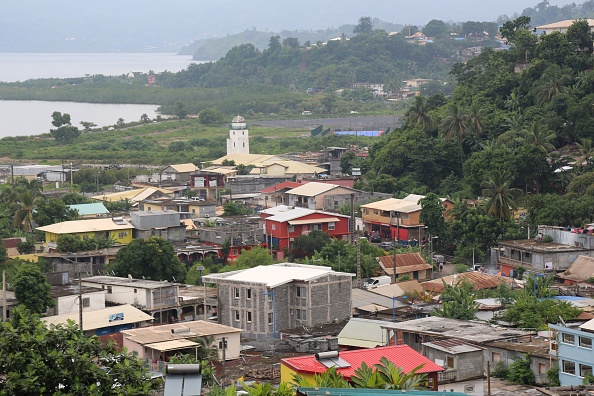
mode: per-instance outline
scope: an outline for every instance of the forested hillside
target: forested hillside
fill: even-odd
[[[458,84],[450,100],[439,95],[417,97],[414,105],[407,114],[405,127],[372,146],[367,183],[382,191],[426,193],[432,191],[444,196],[475,198],[493,190],[503,197],[515,196],[516,202],[528,209],[529,221],[535,224],[580,226],[594,219],[593,158],[594,118],[594,74],[592,70],[592,35],[586,21],[575,22],[566,34],[556,32],[538,37],[531,32],[529,18],[522,17],[504,24],[502,32],[513,48],[506,51],[487,50],[465,63],[456,64],[451,72]]]

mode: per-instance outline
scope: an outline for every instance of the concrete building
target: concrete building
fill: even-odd
[[[408,253],[395,255],[382,256],[377,258],[378,261],[385,275],[390,275],[394,281],[406,276],[410,279],[422,281],[431,278],[432,271],[433,267],[425,261],[421,254],[417,252],[418,253]],[[394,277],[394,271],[396,271],[396,276]]]
[[[575,327],[569,327],[560,325],[548,324],[549,329],[553,331],[550,354],[558,356],[559,374],[559,379],[562,386],[570,386],[581,385],[583,380],[587,375],[591,374],[594,366],[594,352],[592,348],[594,341],[594,319]]]
[[[543,34],[549,34],[553,32],[567,33],[569,28],[576,20],[571,19],[569,20],[565,20],[545,25],[541,25],[534,28],[535,33],[539,36]],[[586,19],[590,27],[590,32],[594,31],[593,30],[594,24],[594,19]]]
[[[238,115],[233,119],[230,127],[229,136],[227,140],[227,155],[234,154],[249,154],[250,151],[249,146],[249,131],[247,128],[246,123],[244,118]]]
[[[103,203],[89,203],[87,204],[83,204],[69,205],[69,208],[77,211],[81,219],[86,219],[102,217],[109,217],[110,213]]]
[[[360,191],[339,185],[315,182],[311,182],[287,191],[288,201],[289,206],[293,206],[316,210],[324,210],[325,196],[348,195],[350,200],[350,194],[357,193]],[[334,207],[334,203],[331,208],[332,210]]]
[[[438,390],[445,392],[462,392],[468,395],[484,395],[483,382],[485,370],[483,348],[458,340],[449,340],[445,339],[431,342],[424,342],[422,354],[446,370],[438,373]]]
[[[48,316],[59,315],[76,314],[79,312],[79,289],[78,285],[56,285],[51,287],[50,294],[55,303],[54,307],[48,308],[47,313]],[[105,291],[99,288],[91,287],[82,287],[80,294],[82,298],[83,312],[94,311],[105,308]]]
[[[247,337],[278,337],[283,330],[298,327],[310,327],[322,324],[341,321],[351,316],[351,304],[352,274],[333,271],[330,267],[317,266],[289,263],[283,263],[267,266],[259,266],[249,269],[204,276],[205,283],[215,283],[217,287],[219,323],[242,329]]]
[[[157,281],[109,276],[91,276],[93,277],[83,278],[81,282],[82,286],[92,286],[106,291],[105,300],[107,303],[118,304],[129,304],[143,310],[155,317],[157,323],[172,321],[178,321],[181,310],[179,307],[179,284],[165,281]]]
[[[241,330],[234,328],[206,321],[199,320],[195,321],[125,330],[121,331],[123,335],[123,345],[129,353],[134,353],[141,359],[147,359],[150,367],[160,369],[168,358],[180,352],[193,352],[203,344],[193,341],[197,338],[203,338],[212,337],[213,346],[217,348],[218,360],[232,360],[240,358],[240,340]]]
[[[170,165],[161,171],[160,178],[159,182],[166,181],[176,181],[182,183],[188,182],[192,173],[198,170],[198,167],[192,163],[187,163],[183,164],[178,164]]]
[[[574,261],[580,256],[594,257],[594,236],[584,233],[573,232],[562,227],[540,226],[538,230],[538,235],[536,239],[504,241],[499,242],[499,249],[495,250],[498,255],[498,263],[501,272],[507,275],[512,275],[520,267],[536,272],[559,271],[567,270]],[[551,242],[544,242],[547,237],[553,238]]]
[[[133,235],[133,239],[147,239],[152,236],[160,237],[173,242],[183,242],[186,238],[186,225],[181,223],[181,213],[174,211],[137,211],[130,213],[132,225],[134,226]]]
[[[367,233],[378,233],[381,238],[397,239],[398,241],[415,239],[420,240],[425,237],[425,226],[420,221],[421,206],[415,202],[402,199],[389,198],[384,200],[361,205],[361,210],[364,229]]]

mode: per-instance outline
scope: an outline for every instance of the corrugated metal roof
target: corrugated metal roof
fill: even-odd
[[[68,205],[72,209],[77,210],[80,216],[100,214],[109,214],[108,209],[104,205],[104,204],[99,202],[99,203],[78,204],[74,205]]]
[[[195,164],[191,163],[187,163],[183,164],[179,164],[169,165],[170,168],[179,173],[185,173],[197,171],[199,169]]]
[[[173,197],[174,192],[163,188],[145,187],[147,188],[143,188],[119,192],[108,194],[93,196],[92,198],[97,200],[109,202],[115,202],[127,199],[135,203],[144,200],[148,198],[152,195],[157,192]]]
[[[316,224],[319,223],[325,223],[338,222],[339,220],[338,218],[334,217],[327,217],[325,218],[316,218],[300,220],[292,220],[288,222],[291,225]]]
[[[457,392],[437,392],[429,390],[416,390],[410,391],[401,390],[379,389],[351,388],[307,388],[301,387],[297,389],[299,393],[309,396],[380,396],[403,395],[426,396],[436,396],[440,395],[455,396],[465,396],[465,393]]]
[[[417,280],[410,280],[412,281],[400,282],[388,285],[383,285],[376,288],[370,290],[370,292],[384,296],[389,297],[398,297],[402,296],[407,293],[418,291],[418,292],[422,292],[423,288]]]
[[[357,318],[351,318],[338,335],[338,341],[339,345],[348,346],[355,346],[360,347],[364,344],[368,347],[373,347],[386,345],[387,342],[384,339],[386,333],[380,326],[381,324],[385,324],[385,321]]]
[[[176,340],[160,342],[149,344],[143,346],[156,350],[161,351],[167,351],[176,350],[194,347],[198,347],[200,344],[189,340],[183,339],[178,339]]]
[[[153,317],[130,305],[125,305],[115,306],[93,311],[83,312],[83,330],[94,330],[117,325],[131,324],[153,320]],[[52,316],[41,318],[48,326],[52,324],[64,324],[71,320],[76,323],[79,323],[79,313],[72,314]],[[111,315],[119,314],[123,314],[120,319],[110,321]]]
[[[384,200],[378,201],[363,205],[361,205],[361,208],[376,209],[384,211],[393,211],[407,213],[415,212],[421,210],[421,206],[414,202],[408,201],[401,199],[390,198]]]
[[[201,320],[194,321],[172,324],[140,328],[120,331],[124,337],[142,345],[189,338],[209,336],[219,334],[224,334],[241,332],[241,329]],[[189,328],[190,332],[174,333],[171,332],[172,329],[184,329]]]
[[[470,283],[478,290],[498,287],[501,283],[512,283],[514,279],[505,277],[473,271],[448,276],[430,281],[424,282],[420,285],[427,291],[431,291],[435,293],[442,293],[445,289],[446,285],[456,285],[465,281]]]
[[[121,224],[117,224],[110,218],[102,218],[100,219],[93,219],[69,221],[57,223],[42,227],[37,227],[36,230],[53,233],[54,234],[68,234],[105,231],[122,230],[128,230],[134,227],[123,219]]]
[[[222,165],[225,160],[234,161],[236,165],[244,165],[246,166],[255,164],[270,160],[282,160],[282,158],[275,155],[251,154],[230,154],[211,161],[214,165]]]
[[[572,280],[578,282],[583,282],[594,275],[594,258],[586,256],[580,255],[575,260],[570,266],[567,270],[562,273],[557,275],[558,276],[563,279]]]
[[[417,271],[432,269],[431,265],[427,263],[420,253],[406,253],[396,255],[396,274],[402,274]],[[393,269],[394,263],[394,258],[393,254],[388,256],[382,256],[378,258],[379,264],[387,275],[392,275],[394,271]]]
[[[379,307],[392,307],[392,296],[387,296],[362,289],[354,288],[352,291],[352,307],[364,309],[364,307],[374,306]],[[399,301],[395,301],[395,308],[406,305]],[[383,288],[383,287],[373,289],[374,291],[378,289]]]
[[[545,25],[537,26],[536,29],[566,29],[570,27],[570,26],[576,21],[571,19],[569,20],[565,20]],[[594,19],[587,19],[587,21],[590,27],[594,27]]]
[[[464,341],[453,339],[444,339],[442,340],[438,340],[431,342],[425,342],[421,344],[426,346],[452,354],[458,354],[472,352],[481,351],[485,349],[471,344],[465,343]]]
[[[284,210],[279,208],[277,213],[272,216],[266,219],[269,220],[279,222],[283,222],[299,218],[316,212],[315,210],[297,207],[296,208],[288,207]]]
[[[279,192],[285,189],[290,189],[298,187],[303,184],[306,184],[307,182],[302,183],[298,182],[286,181],[281,183],[265,188],[259,192],[264,193],[268,193]]]
[[[296,195],[312,197],[325,193],[339,187],[346,188],[338,185],[315,182],[311,182],[306,184],[287,191],[286,193],[292,195]]]
[[[349,380],[355,370],[359,368],[363,361],[369,366],[380,363],[380,359],[384,357],[391,361],[397,366],[401,368],[405,373],[409,373],[414,368],[422,364],[424,365],[417,373],[431,373],[444,371],[444,369],[406,345],[391,346],[340,352],[339,356],[345,361],[350,364],[350,367],[342,368],[335,370]],[[314,355],[283,359],[282,358],[281,363],[293,369],[299,373],[320,373],[324,372],[328,369],[318,361],[316,359]]]

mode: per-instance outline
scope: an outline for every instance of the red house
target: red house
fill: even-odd
[[[273,251],[277,260],[283,260],[285,248],[290,249],[295,239],[301,235],[307,234],[313,231],[322,231],[326,232],[333,238],[341,239],[349,237],[349,216],[333,213],[303,208],[296,208],[283,205],[274,207],[259,212],[264,220],[264,227],[267,240],[272,246]]]

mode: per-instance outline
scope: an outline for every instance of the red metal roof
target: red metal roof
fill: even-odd
[[[430,373],[444,371],[445,369],[417,352],[407,345],[398,345],[394,346],[390,346],[340,352],[339,356],[345,361],[350,364],[350,367],[335,370],[348,380],[360,366],[364,362],[371,367],[375,364],[380,363],[380,358],[385,357],[399,367],[406,373],[410,372],[416,367],[422,364],[424,365],[417,373]],[[328,368],[317,361],[314,355],[282,359],[281,363],[300,373],[307,374],[324,373]]]
[[[308,182],[302,182],[304,183],[298,182],[286,181],[266,188],[260,191],[262,193],[270,193],[279,192],[283,190],[284,189],[292,189],[300,186],[307,183]]]

